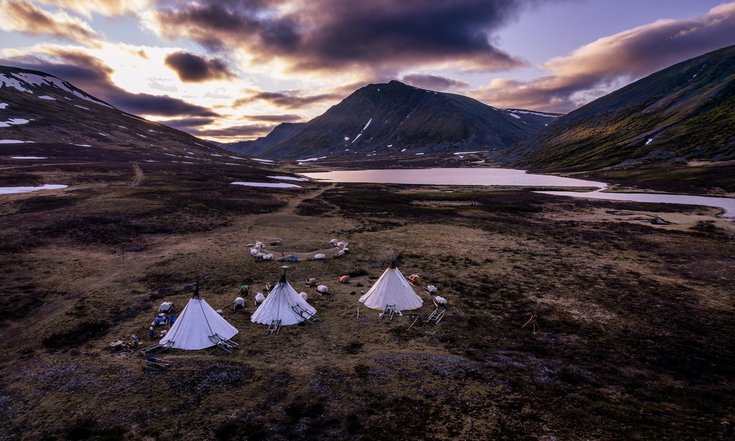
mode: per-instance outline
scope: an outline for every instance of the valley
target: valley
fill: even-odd
[[[711,208],[568,199],[500,188],[302,183],[301,189],[259,189],[229,185],[234,180],[263,181],[286,170],[257,171],[243,166],[111,162],[83,164],[26,164],[16,181],[69,183],[68,189],[3,197],[0,257],[5,291],[1,325],[0,434],[9,439],[136,439],[190,436],[213,439],[386,439],[428,432],[428,439],[526,438],[611,439],[659,436],[717,439],[732,436],[732,408],[724,405],[732,391],[732,270],[735,266],[735,226],[715,217]],[[149,371],[138,352],[112,352],[108,343],[137,334],[141,339],[161,300],[183,305],[191,294],[184,285],[199,279],[203,297],[238,329],[239,350],[229,355],[214,348],[197,352],[168,351],[159,355],[173,366],[165,371]],[[340,258],[292,263],[291,284],[307,291],[322,320],[317,323],[287,327],[273,337],[247,319],[255,307],[250,298],[247,311],[235,313],[230,306],[241,283],[259,289],[278,278],[280,262],[255,262],[245,245],[256,240],[282,240],[275,253],[322,249],[333,236],[348,240],[352,252]],[[404,274],[417,273],[450,301],[447,316],[439,325],[412,323],[408,316],[378,321],[377,313],[363,308],[357,317],[357,296],[381,274],[394,252]],[[310,276],[329,286],[330,294],[321,296],[302,284]],[[357,268],[368,272],[343,286],[336,278]],[[522,327],[532,314],[537,314],[538,330]],[[416,312],[425,318],[432,309],[425,293],[425,306]],[[672,223],[655,225],[655,217]]]

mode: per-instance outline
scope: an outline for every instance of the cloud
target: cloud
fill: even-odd
[[[249,104],[256,101],[264,101],[276,106],[284,108],[293,109],[303,107],[317,103],[328,101],[335,101],[344,97],[340,94],[330,93],[302,96],[297,91],[273,92],[260,91],[248,97],[239,99],[232,104],[236,107]]]
[[[450,78],[427,74],[411,74],[403,76],[402,81],[413,86],[432,90],[441,91],[464,89],[469,87],[468,83]]]
[[[35,57],[25,57],[0,60],[1,63],[28,69],[38,70],[58,77],[69,82],[90,94],[107,102],[120,109],[131,113],[164,116],[181,116],[214,117],[219,115],[207,108],[186,102],[182,100],[163,95],[154,95],[143,93],[130,93],[115,85],[110,78],[113,70],[100,60],[85,53],[68,50],[53,50],[48,53],[56,61],[51,61]]]
[[[193,135],[201,137],[228,138],[250,138],[264,136],[268,134],[274,126],[270,125],[252,124],[254,125],[242,125],[211,129],[191,129],[187,131]]]
[[[182,82],[200,82],[221,79],[230,79],[235,76],[229,69],[224,61],[218,58],[211,58],[209,59],[185,52],[182,51],[169,54],[165,59],[165,64],[170,68],[176,72]]]
[[[1,0],[0,5],[0,14],[3,18],[0,22],[0,29],[10,32],[15,31],[30,35],[47,36],[56,38],[61,40],[74,41],[87,45],[96,45],[99,37],[98,33],[92,29],[88,23],[63,11],[51,12],[41,9],[24,0]]]
[[[399,2],[388,0],[375,0],[368,2],[349,2],[341,0],[312,0],[308,2],[271,2],[263,0],[202,0],[179,7],[169,6],[157,11],[148,23],[160,35],[171,39],[191,38],[209,49],[218,51],[242,49],[255,58],[255,62],[277,59],[283,61],[293,70],[325,71],[338,67],[357,67],[377,72],[394,71],[410,65],[442,64],[465,70],[501,70],[524,65],[523,61],[504,52],[492,44],[492,33],[514,19],[525,4],[534,2],[518,0],[406,0]]]
[[[267,122],[298,122],[302,120],[301,116],[293,114],[283,114],[279,115],[248,115],[244,118],[254,121]]]
[[[38,0],[42,3],[70,10],[89,18],[95,13],[107,16],[120,16],[135,11],[141,10],[149,6],[151,2],[147,0]]]
[[[186,130],[203,126],[211,124],[215,122],[215,119],[211,118],[194,117],[192,118],[184,118],[164,120],[159,120],[158,122],[171,127],[179,129]]]
[[[715,7],[702,17],[678,20],[661,20],[609,36],[604,37],[579,48],[570,55],[549,60],[543,66],[552,74],[529,82],[523,82],[495,79],[486,88],[473,91],[473,96],[499,107],[511,107],[550,111],[567,112],[628,83],[676,63],[735,43],[735,2]]]

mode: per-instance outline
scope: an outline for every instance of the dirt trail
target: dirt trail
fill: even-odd
[[[140,184],[143,180],[145,176],[143,171],[137,162],[133,164],[134,177],[130,185],[132,187],[139,186]]]
[[[308,199],[316,198],[326,191],[332,189],[336,186],[336,182],[329,185],[310,192],[291,199],[288,201],[287,205],[280,209],[275,212],[281,214],[285,213],[294,214],[299,204]]]

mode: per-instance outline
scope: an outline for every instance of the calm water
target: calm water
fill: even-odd
[[[67,185],[55,184],[45,184],[45,185],[34,187],[23,186],[15,187],[0,187],[0,195],[15,194],[46,190],[52,190],[63,189],[68,187]]]
[[[722,217],[729,220],[735,220],[735,199],[729,198],[668,194],[646,193],[608,193],[599,191],[587,192],[545,191],[539,191],[538,193],[581,198],[624,201],[679,204],[705,206],[721,208],[725,211]]]
[[[329,182],[352,183],[383,183],[429,185],[465,185],[498,186],[547,187],[605,188],[606,184],[599,182],[547,175],[529,174],[522,170],[498,168],[433,168],[429,169],[398,169],[358,170],[305,173],[303,175],[313,179]]]
[[[555,191],[539,191],[539,193],[580,198],[693,205],[707,206],[721,208],[725,211],[723,218],[735,221],[735,199],[729,198],[653,193],[611,193],[601,192],[607,187],[607,183],[547,175],[529,174],[522,170],[497,168],[433,168],[431,169],[402,169],[358,170],[304,173],[308,178],[329,182],[352,183],[378,183],[432,185],[468,185],[491,186],[550,187],[598,188],[591,192]]]

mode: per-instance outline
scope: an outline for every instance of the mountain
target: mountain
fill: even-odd
[[[638,168],[686,162],[693,159],[715,161],[735,159],[735,46],[730,46],[677,64],[644,78],[592,102],[556,120],[545,130],[526,143],[521,164],[546,171],[588,171],[606,168]]]
[[[261,137],[251,141],[245,141],[222,146],[234,152],[243,153],[252,156],[260,156],[270,148],[286,140],[295,134],[304,127],[305,123],[281,123],[274,128],[267,136]]]
[[[269,135],[256,141],[224,145],[228,149],[248,154],[256,153],[268,158],[297,158],[323,156],[331,157],[376,154],[386,155],[404,152],[448,153],[464,150],[501,151],[539,131],[558,115],[512,109],[506,110],[498,109],[464,96],[421,89],[395,81],[381,84],[371,84],[359,89],[321,115],[302,125],[286,127],[281,125]]]
[[[50,154],[57,158],[98,159],[110,158],[136,160],[156,158],[189,162],[193,160],[224,161],[227,153],[214,144],[158,123],[147,120],[120,110],[61,79],[43,72],[4,66],[0,66],[0,143],[3,148],[3,154],[17,154],[21,152],[40,154]]]

